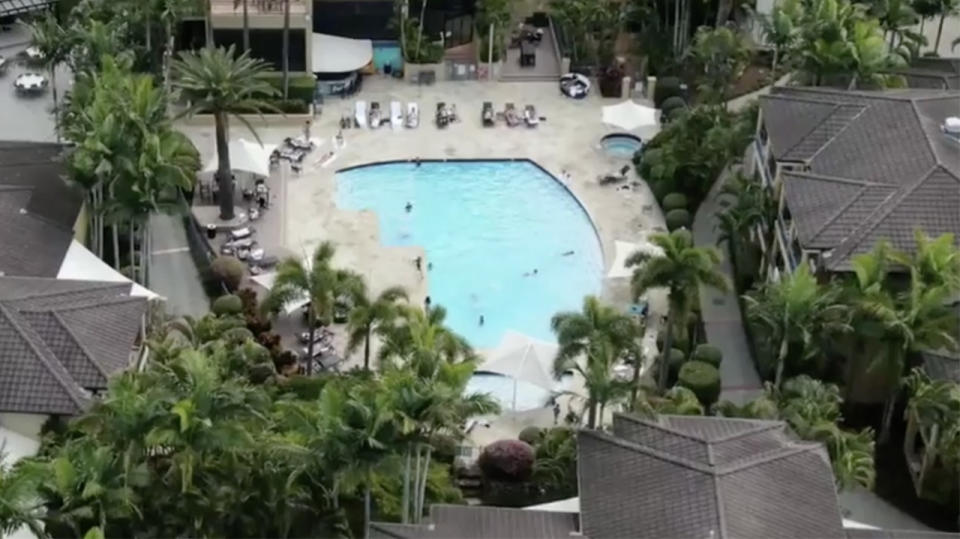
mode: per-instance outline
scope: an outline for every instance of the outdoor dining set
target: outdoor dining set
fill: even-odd
[[[47,78],[37,73],[28,72],[18,75],[14,81],[14,86],[18,93],[25,94],[38,94],[45,90],[48,84]]]

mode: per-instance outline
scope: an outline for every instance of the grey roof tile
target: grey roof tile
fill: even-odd
[[[797,99],[781,99],[775,96],[771,96],[761,100],[761,107],[765,125],[769,136],[774,155],[779,158],[786,154],[825,119],[833,113],[836,106],[829,103]]]
[[[408,525],[392,523],[373,522],[370,527],[372,537],[407,539],[431,538],[442,539],[481,539],[486,538],[509,539],[568,539],[573,533],[579,531],[577,514],[495,507],[463,506],[436,504],[431,507],[428,522],[420,525]]]
[[[864,188],[864,183],[839,179],[796,174],[785,172],[781,174],[784,181],[784,195],[793,220],[796,224],[801,243],[806,246],[812,246],[813,240],[828,224],[834,218],[860,195]]]
[[[121,283],[85,282],[34,278],[0,277],[0,412],[18,412],[60,414],[76,414],[88,403],[85,390],[105,388],[110,375],[129,366],[131,351],[139,332],[141,317],[146,307],[146,299],[129,297],[130,285]]]
[[[789,161],[805,161],[811,158],[849,126],[853,120],[859,116],[867,107],[856,104],[843,104],[835,106],[832,112],[808,134],[785,154],[782,159]]]
[[[84,200],[83,194],[79,187],[68,185],[65,158],[66,146],[49,143],[19,142],[2,141],[0,145],[0,187],[30,188],[31,196],[25,208],[31,213],[58,225],[63,229],[71,230],[75,224]]]
[[[17,246],[17,249],[4,249],[4,256],[0,258],[0,273],[7,275],[20,275],[50,277],[55,277],[59,270],[73,236],[71,231],[32,213],[26,209],[32,193],[26,189],[11,189],[0,186],[0,246]]]
[[[932,351],[922,352],[923,362],[923,367],[926,372],[932,379],[952,381],[960,384],[960,358],[955,354],[951,354],[947,352]]]

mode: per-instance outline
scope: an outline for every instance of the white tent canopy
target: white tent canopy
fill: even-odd
[[[371,62],[373,58],[372,40],[362,39],[354,39],[318,33],[312,33],[312,73],[339,73],[359,70]]]
[[[634,268],[626,266],[626,260],[632,255],[638,251],[645,252],[652,256],[660,256],[663,254],[662,250],[657,246],[647,242],[636,243],[617,240],[615,242],[615,259],[610,269],[607,274],[607,278],[626,278],[632,276]]]
[[[558,349],[557,345],[535,339],[514,331],[508,331],[504,336],[499,344],[489,355],[487,359],[477,370],[504,375],[514,379],[514,408],[516,408],[516,382],[521,381],[549,390],[555,389],[558,383],[551,374],[553,361]]]
[[[98,281],[128,283],[132,285],[130,295],[137,297],[145,297],[149,299],[161,298],[159,295],[134,282],[104,262],[76,240],[72,240],[57,275],[57,279],[65,279],[87,281]]]
[[[276,272],[271,272],[251,277],[251,279],[266,290],[270,290],[273,286],[275,282],[277,274]],[[302,298],[290,301],[284,307],[284,314],[291,314],[309,303],[309,299],[305,296]]]
[[[636,103],[630,100],[627,100],[615,105],[604,106],[602,112],[602,119],[603,123],[625,130],[630,131],[643,127],[651,127],[657,125],[657,109],[644,106]]]
[[[263,177],[270,177],[270,156],[277,145],[265,144],[240,138],[229,141],[229,151],[231,170],[251,173]],[[203,172],[216,172],[218,165],[218,156],[216,152],[208,160]]]

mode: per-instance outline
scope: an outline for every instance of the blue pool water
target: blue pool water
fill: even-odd
[[[549,326],[551,316],[561,310],[579,310],[584,295],[600,293],[603,265],[601,249],[590,220],[576,200],[558,182],[531,162],[484,161],[480,162],[423,162],[419,168],[411,163],[373,165],[337,173],[337,206],[354,210],[369,209],[377,212],[382,243],[392,246],[420,245],[426,249],[426,261],[434,266],[429,272],[429,292],[434,305],[443,305],[448,311],[447,323],[477,348],[496,347],[505,331],[511,329],[544,340],[555,341]],[[414,205],[411,213],[404,210],[408,201]],[[478,325],[481,314],[486,319],[483,326]]]
[[[403,61],[401,48],[398,42],[388,41],[375,41],[373,44],[373,61],[375,69],[382,73],[385,65],[390,65],[393,71],[397,71],[403,69]]]

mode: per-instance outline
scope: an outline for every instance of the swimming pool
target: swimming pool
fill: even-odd
[[[604,136],[601,140],[601,146],[607,155],[621,159],[629,159],[633,158],[634,154],[642,148],[642,142],[640,138],[629,134],[613,134]]]
[[[392,246],[421,245],[427,250],[423,269],[429,273],[429,294],[434,305],[443,305],[448,311],[447,324],[477,348],[495,348],[506,330],[514,330],[542,340],[556,341],[548,325],[553,314],[563,310],[579,310],[584,295],[600,293],[603,267],[601,247],[590,219],[574,197],[550,175],[530,161],[453,161],[439,162],[377,164],[342,171],[337,174],[337,205],[344,209],[376,211],[382,243]],[[408,201],[413,205],[410,213],[404,209]]]
[[[373,41],[373,60],[374,66],[377,72],[383,73],[385,66],[390,66],[391,71],[399,71],[403,69],[404,62],[403,61],[402,50],[399,43],[395,41]]]

